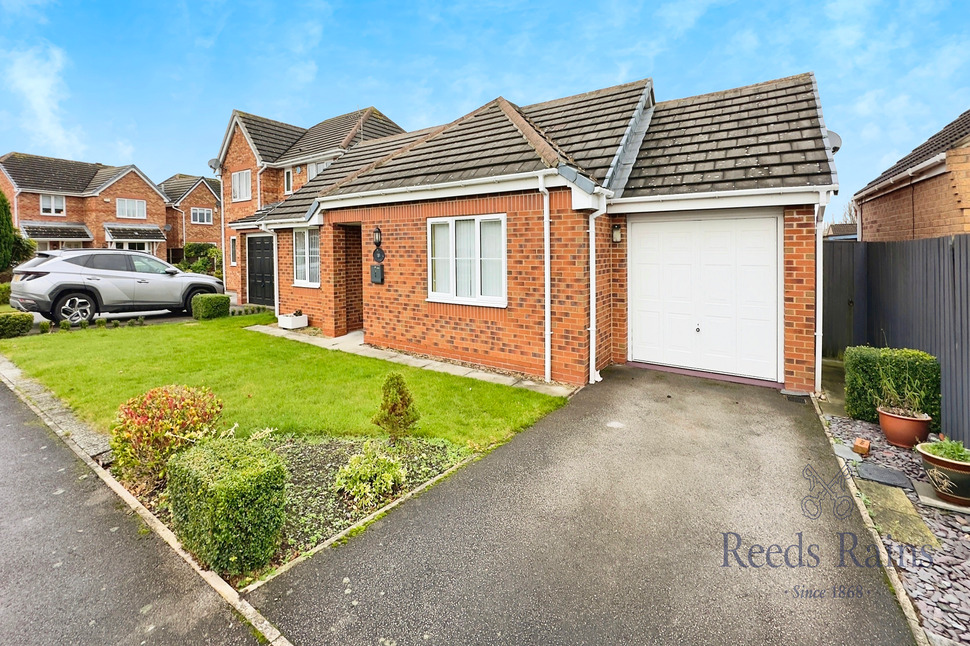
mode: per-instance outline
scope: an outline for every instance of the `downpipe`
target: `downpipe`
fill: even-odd
[[[590,293],[590,310],[589,337],[590,350],[589,383],[594,384],[603,380],[597,368],[597,282],[596,247],[595,222],[596,218],[605,213],[607,196],[599,186],[593,191],[599,198],[599,205],[594,211],[590,213],[588,222],[589,240]]]
[[[826,206],[825,201],[817,206],[815,231],[816,235],[816,250],[815,254],[816,274],[815,295],[816,293],[815,318],[815,385],[814,389],[816,393],[822,393],[822,351],[823,329],[823,229],[822,224]]]
[[[545,184],[545,176],[541,174],[538,177],[538,189],[543,197],[543,247],[544,269],[544,378],[546,382],[551,382],[551,371],[552,367],[551,346],[552,331],[551,320],[551,252],[550,197],[549,191]]]

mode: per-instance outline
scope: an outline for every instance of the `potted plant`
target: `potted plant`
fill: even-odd
[[[911,375],[900,378],[893,378],[880,368],[880,392],[876,399],[880,426],[890,444],[903,448],[911,449],[917,444],[926,440],[929,434],[932,418],[924,412],[924,395]]]
[[[970,507],[970,452],[961,441],[944,440],[939,442],[921,443],[915,447],[922,459],[924,469],[930,482],[940,499],[958,505]]]
[[[304,328],[308,326],[308,317],[303,314],[301,310],[297,310],[291,314],[282,314],[278,316],[278,326],[283,329],[287,329],[292,330]]]

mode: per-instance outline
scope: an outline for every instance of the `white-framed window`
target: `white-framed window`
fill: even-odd
[[[213,222],[213,213],[212,209],[204,208],[199,208],[193,207],[191,210],[191,224],[202,224],[211,225]]]
[[[284,194],[291,194],[293,191],[293,168],[288,168],[284,170]]]
[[[432,301],[498,307],[507,307],[507,266],[506,217],[503,213],[470,217],[434,218],[428,220],[428,300]]]
[[[117,198],[116,203],[116,214],[118,218],[135,219],[146,219],[146,201],[144,200],[125,198]]]
[[[294,230],[294,246],[293,250],[294,260],[294,286],[320,287],[320,246],[319,229],[315,228]]]
[[[40,195],[40,211],[42,215],[49,215],[64,216],[66,211],[66,198],[61,195]]]
[[[137,251],[149,251],[153,250],[149,246],[150,243],[129,241],[130,242],[114,242],[114,249],[119,249]]]
[[[234,237],[230,237],[230,266],[237,266],[237,237],[233,236]]]
[[[232,173],[231,177],[232,189],[232,201],[246,201],[251,199],[251,170],[247,170],[239,171]]]
[[[308,182],[313,179],[317,174],[317,164],[312,162],[307,164],[307,180]]]
[[[62,249],[79,249],[83,248],[83,243],[80,241],[64,241],[60,244]]]

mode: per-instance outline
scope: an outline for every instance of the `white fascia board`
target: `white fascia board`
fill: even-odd
[[[900,173],[869,189],[860,191],[853,196],[852,200],[857,203],[869,200],[917,181],[928,179],[946,171],[946,152],[937,155]],[[901,184],[905,180],[910,180]]]
[[[282,162],[267,163],[266,167],[277,169],[294,167],[300,165],[304,165],[311,162],[316,162],[332,160],[347,152],[343,149],[338,147],[314,154]]]
[[[220,168],[225,158],[231,138],[235,126],[238,125],[258,164],[262,164],[261,158],[257,149],[253,143],[245,126],[237,114],[234,110],[232,118],[225,134],[218,158]]]
[[[607,212],[616,214],[661,212],[725,208],[742,208],[774,206],[825,205],[838,188],[837,184],[828,186],[780,188],[776,189],[757,189],[689,194],[648,196],[632,198],[617,198],[608,201]]]
[[[231,222],[226,225],[229,228],[236,231],[243,231],[252,229],[255,230],[260,228],[260,223],[251,221],[252,222],[242,222],[244,223]]]
[[[14,189],[16,191],[20,190],[22,192],[33,192],[31,191],[25,191],[21,189],[1,164],[0,166],[0,170],[7,179],[10,182]]]

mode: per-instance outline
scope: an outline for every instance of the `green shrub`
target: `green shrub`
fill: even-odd
[[[11,287],[10,283],[0,283],[0,305],[7,305],[9,302],[11,294]]]
[[[407,433],[414,425],[420,416],[413,402],[413,398],[402,374],[398,372],[391,372],[386,377],[382,387],[382,401],[379,411],[372,420],[374,424],[385,430],[389,435],[392,443]]]
[[[350,504],[361,509],[372,509],[389,498],[403,486],[407,472],[398,460],[378,451],[373,441],[364,442],[363,453],[352,455],[347,464],[340,468],[334,480],[333,488],[336,493],[344,495]]]
[[[256,443],[230,439],[219,439],[200,444],[174,456],[168,464],[168,493],[173,529],[186,548],[195,555],[204,566],[224,574],[243,574],[266,565],[278,550],[285,517],[285,495],[286,471],[283,461],[278,455]]]
[[[105,329],[107,325],[107,323],[106,319],[97,319],[96,322],[96,327],[99,329]]]
[[[61,320],[59,323],[59,328],[64,331],[68,331],[71,329],[72,325],[70,321],[66,319],[65,320]]]
[[[229,316],[230,306],[230,296],[223,294],[198,294],[192,298],[192,314],[195,319],[200,320],[206,320],[225,317]]]
[[[851,417],[872,422],[878,422],[877,399],[881,396],[884,379],[896,384],[908,384],[908,388],[916,390],[924,412],[933,418],[932,424],[933,430],[939,430],[941,413],[941,372],[938,360],[930,354],[917,350],[908,349],[876,348],[860,346],[846,348],[844,361],[845,373],[845,406],[847,414]]]
[[[39,323],[39,330],[41,334],[46,334],[51,332],[52,327],[50,321],[44,320]]]
[[[137,319],[137,324],[140,326],[144,326],[146,321],[145,317],[140,315]]]
[[[90,324],[88,320],[84,319],[79,322],[79,327],[82,329],[88,329]]]
[[[126,322],[126,327],[134,327],[138,324],[137,323],[136,319],[128,319]]]
[[[33,315],[25,312],[8,312],[6,313],[0,313],[0,338],[11,338],[26,335],[32,327],[33,323]]]
[[[113,453],[115,470],[121,480],[134,489],[151,491],[164,483],[166,463],[173,454],[197,441],[214,435],[223,404],[208,389],[173,385],[153,389],[129,400],[119,408],[118,420],[111,432],[110,445]]]
[[[119,328],[120,326],[120,321],[116,319],[112,320],[111,324],[113,328]]]

